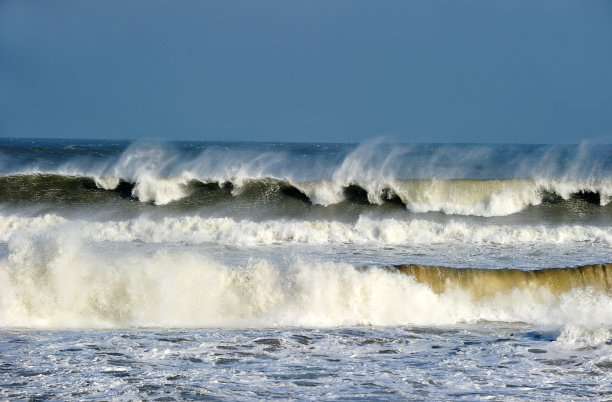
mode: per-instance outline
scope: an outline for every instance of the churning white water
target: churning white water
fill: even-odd
[[[356,147],[347,145],[229,144],[111,144],[103,142],[67,143],[60,140],[39,145],[0,142],[3,161],[0,171],[0,396],[4,399],[72,399],[76,398],[159,399],[223,398],[240,400],[297,397],[332,399],[347,395],[365,399],[606,399],[612,395],[612,296],[610,286],[612,254],[611,174],[612,148],[524,146],[409,146],[374,143]]]

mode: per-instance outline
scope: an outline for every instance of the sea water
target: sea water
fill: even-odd
[[[390,144],[378,141],[362,144],[193,143],[18,139],[1,139],[0,144],[0,396],[5,399],[115,398],[120,399],[254,399],[258,398],[343,399],[606,399],[612,397],[612,264],[612,199],[612,146]]]

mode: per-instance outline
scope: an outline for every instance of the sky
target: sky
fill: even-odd
[[[326,1],[138,0],[72,1],[0,0],[0,137],[96,138],[101,139],[164,139],[218,141],[358,142],[380,136],[403,142],[548,143],[612,142],[612,1],[517,0],[507,1],[407,1]]]

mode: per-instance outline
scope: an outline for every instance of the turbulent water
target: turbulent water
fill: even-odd
[[[0,396],[4,399],[44,398],[249,399],[257,398],[438,399],[533,398],[607,399],[612,397],[612,182],[612,145],[409,145],[374,142],[362,144],[178,143],[0,139]]]

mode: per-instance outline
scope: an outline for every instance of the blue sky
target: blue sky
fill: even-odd
[[[0,0],[0,134],[4,137],[145,138],[159,139],[347,142],[382,136],[404,142],[578,143],[585,140],[612,142],[612,2],[604,1],[214,1],[107,0],[103,1],[18,1]]]

